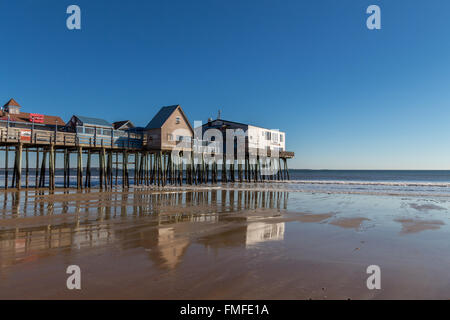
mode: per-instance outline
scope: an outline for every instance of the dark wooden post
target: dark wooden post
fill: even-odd
[[[54,182],[55,170],[55,166],[54,159],[55,161],[54,152],[54,147],[53,143],[50,144],[49,163],[49,189],[52,190],[54,189],[54,185],[55,181]]]
[[[111,189],[112,189],[113,183],[113,153],[112,148],[109,152],[108,163],[109,173],[108,178],[109,176],[109,184]]]
[[[38,188],[39,169],[39,149],[40,148],[36,147],[36,160],[35,177],[35,188]]]
[[[67,170],[67,184],[66,182],[67,188],[70,188],[70,151],[67,151],[67,159],[66,157],[67,163],[66,162]]]
[[[100,189],[103,189],[103,178],[104,173],[103,162],[103,152],[100,150],[98,154],[98,158],[99,164],[98,162],[99,174],[99,184]]]
[[[64,152],[63,166],[64,176],[64,185],[63,183],[64,188],[65,188],[69,187],[67,185],[67,149],[65,148],[63,152]],[[64,138],[65,140],[65,135]]]
[[[288,170],[287,158],[284,158],[285,165],[287,177],[287,180],[290,180],[289,169]]]
[[[85,183],[85,188],[91,188],[91,149],[88,149],[87,152],[87,162],[86,166]]]
[[[28,189],[29,170],[29,151],[27,147],[26,149],[26,160],[25,158],[26,162],[26,180],[25,187]]]
[[[223,182],[228,182],[227,179],[227,175],[226,160],[226,156],[224,152],[223,156],[222,173],[222,177],[221,175],[222,181]]]
[[[115,157],[116,161],[114,162],[116,162],[115,166],[116,164],[115,171],[115,184],[117,187],[118,183],[118,172],[119,168],[118,157],[118,153],[116,150]]]
[[[8,161],[9,150],[9,146],[6,146],[5,151],[5,181],[4,185],[5,189],[8,189],[8,165],[9,159]]]
[[[80,146],[78,147],[77,162],[77,189],[82,189],[82,179],[83,175],[82,160],[82,147]]]
[[[45,182],[46,168],[46,164],[47,150],[43,149],[43,155],[41,167],[40,178],[39,187],[41,188],[45,186]]]

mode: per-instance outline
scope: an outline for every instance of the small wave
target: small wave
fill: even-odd
[[[399,181],[363,181],[331,180],[291,180],[289,181],[270,181],[278,183],[301,184],[305,184],[328,185],[347,185],[356,186],[360,185],[365,186],[388,186],[411,187],[439,187],[446,188],[450,187],[450,182],[421,182]]]

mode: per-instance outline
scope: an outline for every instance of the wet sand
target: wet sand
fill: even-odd
[[[125,191],[92,191],[58,190],[51,195],[45,190],[0,193],[0,299],[400,299],[431,298],[446,299],[450,297],[450,276],[447,271],[450,265],[449,216],[450,202],[446,199],[369,195],[281,192],[254,187],[225,186],[210,188],[173,188],[165,190],[138,188]],[[381,290],[369,290],[366,285],[367,267],[374,264],[381,267]],[[81,290],[68,290],[66,269],[70,264],[81,267]]]

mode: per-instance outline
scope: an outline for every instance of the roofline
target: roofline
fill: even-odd
[[[12,98],[8,100],[9,101],[5,103],[7,104],[3,105],[2,109],[3,108],[9,106],[12,106],[21,107],[17,101],[13,98]],[[10,103],[14,103],[12,104],[10,105]]]
[[[131,123],[131,126],[132,124],[133,128],[137,128],[136,127],[132,121],[130,120],[119,120],[121,121],[116,121],[112,122],[112,124],[113,128],[115,124],[121,122],[123,122],[123,124],[119,127],[116,129],[115,130],[119,129],[125,125]]]
[[[268,130],[275,131],[275,129],[271,129],[264,127],[258,126],[251,124],[247,124],[239,122],[229,120],[221,119],[216,119],[211,121],[211,122],[218,121],[224,121],[236,124],[247,126],[247,127],[250,126],[262,129]],[[210,121],[207,121],[206,123],[202,125],[202,127],[206,126]],[[284,131],[277,130],[280,132],[283,132],[284,134]]]
[[[105,125],[97,124],[87,123],[87,125],[98,127],[111,128],[113,128],[113,124],[108,122],[108,124],[109,125]],[[99,118],[89,117],[85,117],[88,118],[100,120],[106,121],[107,122],[106,120]],[[74,117],[81,121],[82,122],[78,115],[72,115],[71,119]],[[69,120],[67,123],[68,123],[71,121]],[[80,117],[84,117],[86,116],[82,116]],[[85,123],[82,124],[86,125]]]
[[[182,108],[179,104],[175,104],[177,105],[164,106],[160,108],[160,109],[155,115],[149,123],[151,123],[151,122],[156,115],[164,108],[171,107],[176,107],[170,114],[167,118],[162,124],[161,127],[151,128],[147,128],[147,126],[144,127],[145,130],[160,129],[161,129],[163,125],[167,122],[168,118],[179,108],[182,115],[189,127],[189,128],[193,134],[194,132],[194,130],[189,120],[184,112]]]

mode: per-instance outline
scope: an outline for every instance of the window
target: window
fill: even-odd
[[[176,118],[176,124],[180,124],[180,120],[181,121],[179,116],[177,117]]]
[[[86,127],[84,131],[85,131],[86,134],[92,134],[92,136],[95,132],[95,129],[94,128],[90,128]]]
[[[111,129],[103,129],[103,130],[102,134],[107,136],[111,136]]]
[[[278,134],[276,133],[275,132],[272,136],[273,142],[278,142]]]
[[[84,128],[82,127],[77,127],[76,130],[77,133],[84,133]]]
[[[280,134],[280,142],[283,142],[283,134]]]
[[[169,142],[170,141],[173,141],[173,135],[172,134],[168,134],[167,138]]]
[[[271,132],[267,131],[266,132],[266,140],[271,140]]]
[[[182,141],[191,142],[191,137],[189,136],[183,136],[177,135],[176,137],[176,141],[178,142]]]

